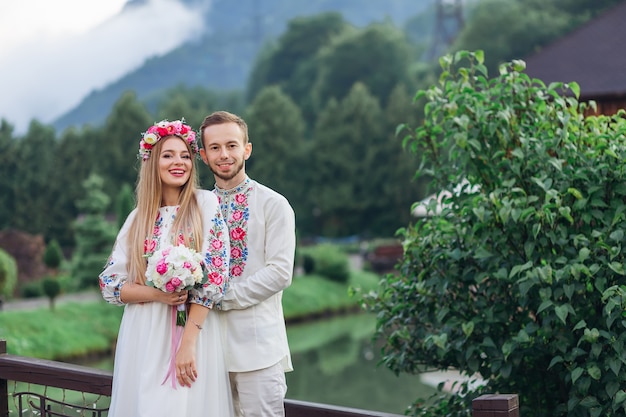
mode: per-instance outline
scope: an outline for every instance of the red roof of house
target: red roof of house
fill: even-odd
[[[577,82],[581,89],[581,99],[626,96],[626,0],[624,2],[593,19],[564,37],[545,47],[537,53],[524,59],[527,65],[526,73],[533,78],[537,78],[547,83],[558,81],[563,82]]]

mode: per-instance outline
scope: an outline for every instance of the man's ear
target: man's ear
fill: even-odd
[[[205,148],[201,148],[199,151],[202,161],[207,165],[209,165],[205,150],[203,149]]]
[[[252,151],[252,144],[253,143],[249,142],[245,145],[244,156],[244,160],[248,160],[250,158]]]

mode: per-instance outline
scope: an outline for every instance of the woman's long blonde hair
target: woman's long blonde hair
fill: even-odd
[[[159,159],[163,143],[171,138],[178,138],[184,142],[193,158],[193,151],[187,142],[177,136],[169,136],[161,139],[153,147],[149,159],[142,161],[136,188],[136,203],[137,213],[130,227],[127,242],[129,250],[128,268],[129,282],[145,284],[146,280],[145,274],[147,265],[147,260],[144,246],[147,240],[151,240],[157,215],[162,203],[163,192],[162,183],[159,172]],[[182,234],[185,245],[199,252],[201,251],[203,231],[201,212],[196,197],[196,191],[198,187],[197,173],[195,160],[192,159],[192,166],[189,179],[186,184],[182,186],[178,202],[179,206],[169,237],[173,244],[178,243],[178,235]]]

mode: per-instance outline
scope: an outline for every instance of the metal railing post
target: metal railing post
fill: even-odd
[[[8,384],[8,380],[4,379],[0,379],[0,417],[9,417],[9,405]],[[6,341],[0,339],[0,355],[7,354]]]

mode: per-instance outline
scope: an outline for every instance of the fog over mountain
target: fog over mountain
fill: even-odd
[[[70,126],[95,125],[102,123],[114,103],[124,91],[134,90],[141,99],[175,85],[202,86],[217,90],[242,90],[257,55],[264,43],[280,36],[292,18],[336,10],[348,21],[358,26],[390,19],[399,25],[433,4],[434,0],[315,0],[299,1],[265,0],[129,0],[119,14],[80,36],[69,38],[42,40],[22,48],[11,57],[12,65],[0,65],[0,80],[4,80],[3,93],[0,97],[0,116],[15,126],[18,134],[24,133],[33,118],[54,126],[59,132]]]
[[[80,36],[66,37],[53,37],[30,42],[12,51],[10,57],[4,57],[0,66],[0,77],[3,93],[0,97],[0,116],[15,126],[18,133],[25,132],[31,119],[35,118],[45,123],[50,123],[77,105],[94,89],[101,89],[128,73],[140,67],[147,58],[164,54],[202,34],[204,14],[208,9],[210,2],[184,2],[176,0],[145,0],[128,2],[119,14]]]

